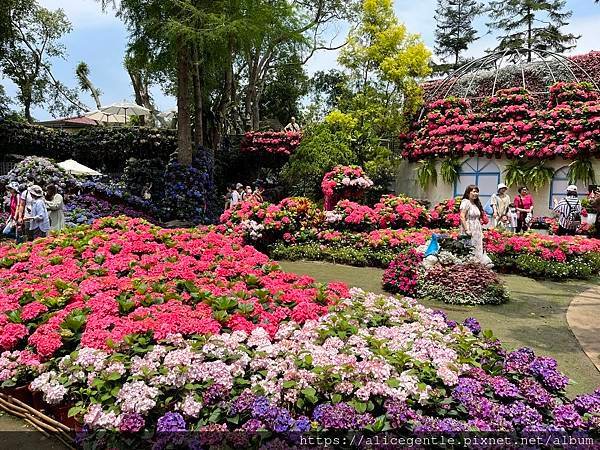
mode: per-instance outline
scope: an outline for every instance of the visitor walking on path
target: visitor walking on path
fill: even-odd
[[[491,198],[491,204],[493,211],[492,220],[492,227],[508,228],[510,225],[508,215],[509,206],[511,202],[510,197],[507,193],[508,188],[505,184],[501,183],[497,187],[497,193],[493,194]]]
[[[45,199],[47,208],[49,212],[50,228],[54,231],[61,231],[65,227],[64,206],[64,200],[61,194],[59,194],[56,185],[51,184],[46,187],[46,194]]]
[[[50,229],[50,223],[43,191],[39,186],[34,185],[29,188],[28,192],[33,199],[31,214],[30,216],[25,216],[24,220],[30,220],[30,232],[33,240],[34,239],[47,236],[47,234]]]
[[[554,199],[554,211],[558,216],[559,229],[557,233],[559,236],[570,235],[575,235],[581,223],[582,206],[578,196],[577,186],[573,185],[568,185],[566,192],[566,196],[558,202]]]
[[[3,229],[2,233],[5,237],[16,238],[17,224],[17,217],[20,198],[19,197],[19,186],[17,182],[12,182],[7,185],[6,189],[8,193],[8,197],[9,215],[8,219]]]
[[[518,194],[515,198],[513,202],[517,211],[517,223],[516,232],[518,233],[528,231],[529,225],[533,212],[534,203],[532,198],[528,191],[527,187],[523,186],[518,189]]]
[[[600,188],[597,188],[590,196],[590,208],[592,212],[596,214],[596,217],[594,225],[594,231],[593,236],[596,238],[600,238]]]
[[[30,192],[30,188],[35,187],[41,191],[41,188],[33,183],[33,181],[29,181],[26,188],[20,194],[17,216],[17,227],[23,230],[23,234],[21,238],[22,241],[28,240],[32,240],[33,236],[31,230],[30,218],[32,214],[34,199]]]

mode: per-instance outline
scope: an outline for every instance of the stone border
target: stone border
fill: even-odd
[[[576,296],[571,302],[568,308],[566,316],[569,327],[574,334],[583,350],[600,372],[600,286],[596,286],[591,288]]]

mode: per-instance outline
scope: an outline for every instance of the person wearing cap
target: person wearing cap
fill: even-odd
[[[8,194],[7,204],[9,207],[9,216],[5,225],[3,229],[2,234],[7,237],[16,238],[17,218],[19,203],[20,199],[19,194],[19,184],[15,182],[11,182],[6,186],[6,190]]]
[[[508,188],[503,182],[497,185],[497,193],[493,194],[491,198],[491,205],[493,210],[492,219],[492,227],[508,227],[508,211],[511,201],[510,197],[507,193]]]
[[[28,188],[28,192],[33,199],[31,214],[30,216],[25,216],[23,220],[29,220],[29,227],[31,238],[34,239],[47,236],[47,234],[50,229],[50,222],[43,191],[40,186],[35,185]]]
[[[534,204],[533,200],[526,186],[521,186],[518,190],[518,195],[514,199],[513,203],[515,206],[517,214],[517,224],[516,231],[517,233],[524,232],[528,230],[531,217],[532,217]]]
[[[578,189],[576,185],[569,185],[566,190],[566,196],[558,202],[554,199],[554,206],[553,211],[558,217],[559,228],[557,233],[559,236],[564,235],[575,235],[581,223],[582,206],[578,196]]]

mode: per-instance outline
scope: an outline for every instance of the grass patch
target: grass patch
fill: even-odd
[[[446,311],[451,319],[461,321],[468,317],[475,317],[481,324],[484,329],[491,329],[494,333],[508,348],[531,347],[537,354],[552,356],[557,360],[561,369],[573,381],[566,391],[570,396],[592,391],[600,385],[600,373],[582,350],[566,321],[566,312],[572,299],[595,284],[600,284],[598,280],[588,281],[579,280],[564,282],[541,281],[514,275],[501,275],[502,279],[506,284],[510,292],[510,302],[502,305],[482,305],[474,306],[452,305],[427,300],[421,301],[426,306]],[[329,263],[301,261],[291,262],[285,261],[280,263],[283,269],[290,272],[309,275],[322,282],[339,281],[374,292],[382,293],[381,283],[383,269],[353,267]]]

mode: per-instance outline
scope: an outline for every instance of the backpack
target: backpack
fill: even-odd
[[[569,209],[568,213],[566,217],[566,228],[571,230],[576,229],[581,225],[581,214],[577,207],[579,204],[579,200],[576,204],[574,208],[567,200],[567,204]]]

